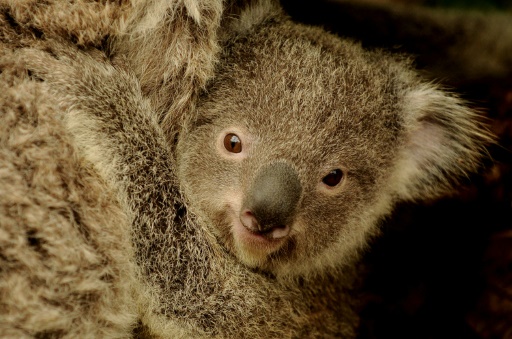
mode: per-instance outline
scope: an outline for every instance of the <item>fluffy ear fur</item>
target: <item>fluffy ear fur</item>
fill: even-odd
[[[477,170],[480,164],[481,154],[485,152],[485,146],[490,144],[493,139],[492,134],[483,128],[478,113],[469,108],[459,99],[430,85],[424,85],[406,94],[404,105],[405,115],[411,128],[396,168],[396,186],[392,188],[401,199],[425,199],[434,198],[449,192],[460,179]]]

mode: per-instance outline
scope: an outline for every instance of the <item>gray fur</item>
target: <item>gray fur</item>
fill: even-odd
[[[216,77],[198,104],[197,115],[186,127],[178,142],[178,176],[192,210],[205,219],[212,232],[241,261],[279,276],[296,275],[333,270],[351,261],[364,246],[368,237],[375,233],[380,219],[391,211],[393,204],[400,200],[434,198],[448,192],[457,179],[476,169],[483,145],[488,139],[488,134],[480,128],[476,114],[464,106],[460,100],[421,80],[409,67],[406,61],[398,61],[382,53],[367,52],[353,42],[341,40],[318,29],[295,24],[273,11],[265,18],[257,9],[242,16],[245,22],[233,26],[234,38],[227,40]],[[253,253],[233,235],[230,214],[238,215],[241,202],[264,167],[282,161],[297,172],[302,190],[290,240],[282,251],[260,254]],[[229,132],[238,133],[247,144],[247,155],[240,159],[221,157],[213,146],[218,136]],[[321,186],[321,178],[337,167],[347,173],[343,182],[332,190]],[[210,168],[206,173],[202,165],[205,161]]]

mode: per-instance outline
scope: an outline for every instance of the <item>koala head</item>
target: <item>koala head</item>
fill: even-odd
[[[319,29],[299,25],[281,17],[273,17],[240,32],[227,42],[214,79],[199,100],[196,114],[180,132],[177,147],[178,176],[190,211],[196,214],[206,229],[214,235],[220,245],[247,266],[279,276],[292,276],[321,272],[328,267],[338,268],[354,260],[370,235],[375,232],[380,219],[389,212],[396,200],[430,198],[447,191],[459,176],[476,168],[482,145],[488,137],[480,128],[473,113],[456,99],[430,85],[422,83],[407,64],[380,53],[369,53],[353,43],[331,35]]]

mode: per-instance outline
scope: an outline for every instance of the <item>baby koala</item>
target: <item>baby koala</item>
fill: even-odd
[[[280,277],[302,275],[350,264],[371,235],[377,231],[379,222],[399,200],[433,198],[450,191],[457,179],[476,169],[489,136],[479,123],[477,115],[454,96],[421,79],[410,67],[407,60],[398,60],[381,52],[368,52],[353,42],[341,39],[316,28],[294,24],[275,9],[267,11],[249,10],[241,14],[240,19],[232,22],[215,78],[206,89],[197,107],[197,113],[180,134],[177,150],[178,177],[192,212],[196,213],[221,245],[245,265]]]

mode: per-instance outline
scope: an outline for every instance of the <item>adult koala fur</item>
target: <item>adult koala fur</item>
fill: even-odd
[[[1,1],[0,5],[1,124],[0,189],[0,336],[13,338],[34,337],[129,337],[141,317],[147,308],[142,287],[138,286],[132,241],[131,220],[135,215],[118,194],[117,183],[104,176],[94,159],[87,159],[63,119],[64,110],[57,96],[49,93],[50,86],[28,72],[21,55],[31,49],[50,49],[60,41],[67,41],[84,50],[99,50],[113,59],[116,54],[129,56],[132,71],[139,76],[138,83],[155,108],[155,116],[168,105],[175,114],[184,106],[212,73],[216,46],[215,31],[220,21],[221,1],[202,3],[191,1],[118,1],[114,2],[74,1]],[[158,63],[144,65],[138,61],[149,54],[158,58]],[[158,89],[151,87],[155,80],[159,85]],[[166,91],[165,101],[159,90]],[[97,61],[98,68],[106,62]],[[176,118],[178,114],[169,116],[169,120]]]
[[[203,23],[199,4],[192,1],[168,2],[168,12],[152,11],[157,1],[143,5],[137,2],[119,3],[120,16],[106,26],[108,38],[94,30],[86,40],[67,42],[63,33],[32,18],[22,21],[16,14],[17,4],[3,5],[1,75],[2,90],[1,217],[0,248],[1,272],[0,331],[14,337],[321,337],[355,337],[358,322],[350,292],[356,273],[357,255],[397,200],[433,198],[448,191],[459,178],[476,169],[490,135],[480,126],[477,116],[458,99],[420,80],[404,60],[362,50],[358,45],[310,27],[292,23],[272,1],[252,2],[244,9],[228,3],[221,30],[220,3],[205,10],[211,20]],[[210,33],[203,42],[191,42],[187,24]],[[165,50],[163,62],[141,55],[148,45]],[[222,46],[215,73],[211,71],[218,51],[216,33]],[[184,46],[175,50],[163,43],[168,38]],[[209,77],[209,85],[195,103],[195,96]],[[185,61],[195,56],[205,64]],[[65,6],[58,1],[47,6]]]

